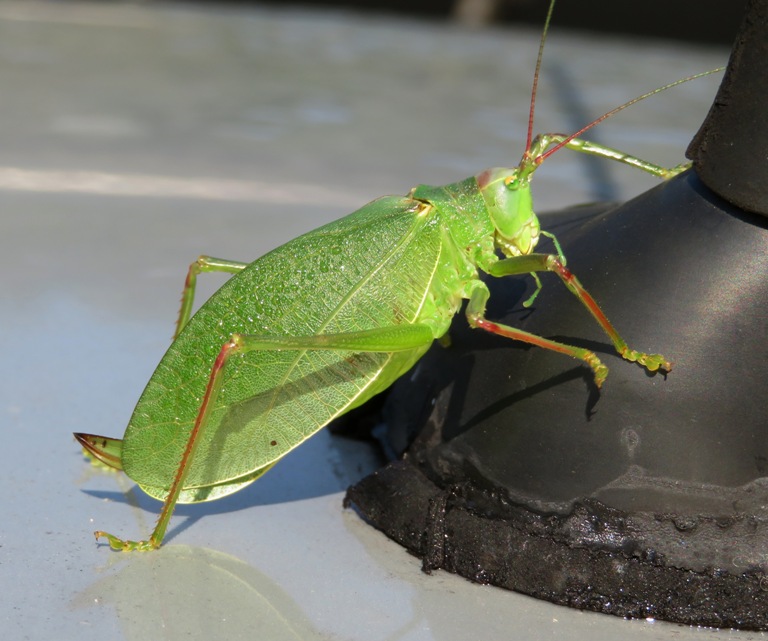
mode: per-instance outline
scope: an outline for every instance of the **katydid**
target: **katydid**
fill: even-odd
[[[122,440],[78,433],[76,439],[98,460],[123,471],[151,496],[165,502],[155,529],[147,541],[129,541],[101,531],[95,532],[117,550],[151,550],[161,545],[176,503],[194,503],[220,498],[251,484],[290,451],[334,419],[388,388],[417,362],[435,340],[444,336],[465,299],[470,326],[577,358],[591,368],[596,386],[601,387],[609,371],[595,353],[488,320],[484,313],[490,293],[479,272],[495,277],[531,274],[537,283],[533,298],[541,287],[537,272],[554,272],[595,318],[622,357],[652,371],[670,371],[672,365],[664,356],[631,350],[569,268],[554,236],[542,230],[532,206],[531,177],[543,160],[563,147],[617,160],[666,179],[684,168],[666,169],[579,138],[582,133],[614,113],[647,96],[703,74],[681,80],[629,101],[569,136],[554,134],[532,137],[535,97],[544,43],[554,4],[552,0],[544,27],[533,84],[526,149],[518,167],[489,169],[463,181],[441,187],[418,185],[406,197],[383,196],[347,216],[290,241],[249,264],[202,256],[189,267],[174,339],[143,392]],[[233,276],[192,316],[197,275],[207,272],[226,272]],[[534,253],[541,234],[553,239],[557,254]]]

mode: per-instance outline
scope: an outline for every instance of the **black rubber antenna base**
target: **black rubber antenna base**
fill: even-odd
[[[659,351],[675,362],[670,375],[652,375],[618,357],[582,305],[551,275],[532,312],[520,306],[530,292],[525,279],[489,280],[496,306],[487,316],[545,336],[594,349],[611,370],[601,393],[595,389],[590,369],[564,357],[470,329],[465,323],[455,322],[450,349],[436,345],[409,375],[395,385],[384,409],[390,449],[406,456],[351,488],[347,497],[373,525],[423,558],[425,569],[441,568],[562,604],[629,617],[649,617],[705,626],[768,629],[768,581],[763,572],[768,556],[768,399],[762,388],[768,372],[768,280],[768,220],[730,207],[688,172],[615,209],[579,208],[545,216],[546,227],[558,235],[572,268],[599,302],[626,340],[637,349]]]

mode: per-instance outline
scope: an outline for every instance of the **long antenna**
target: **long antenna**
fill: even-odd
[[[695,74],[678,80],[640,95],[609,111],[562,140],[556,145],[550,149],[536,157],[533,162],[537,165],[541,164],[547,158],[576,138],[593,127],[626,108],[646,98],[676,86],[695,79],[716,73],[725,69],[724,66]],[[530,146],[530,130],[528,146]]]
[[[551,0],[540,40],[536,65],[534,75],[531,96],[528,124],[527,140],[525,149],[527,153],[530,149],[533,137],[534,119],[535,107],[540,69],[542,64],[543,52],[550,22],[553,12],[556,0]]]

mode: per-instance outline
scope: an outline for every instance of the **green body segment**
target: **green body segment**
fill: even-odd
[[[293,337],[335,334],[415,323],[429,324],[435,339],[447,331],[469,283],[477,278],[477,269],[468,256],[480,246],[493,248],[492,229],[478,185],[474,178],[443,188],[418,187],[411,197],[383,197],[348,216],[287,243],[255,261],[232,278],[192,317],[161,361],[141,397],[124,436],[122,459],[123,470],[152,496],[163,499],[173,479],[200,408],[212,366],[223,344],[234,334]],[[240,489],[260,476],[270,466],[333,419],[385,389],[415,363],[429,347],[431,341],[416,349],[390,353],[313,350],[252,351],[232,357],[224,369],[222,387],[194,455],[180,498],[181,503],[210,500]]]

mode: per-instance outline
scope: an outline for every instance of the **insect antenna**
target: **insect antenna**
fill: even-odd
[[[722,71],[726,67],[720,67],[694,74],[680,79],[642,94],[605,113],[575,132],[565,137],[552,147],[546,151],[538,155],[533,161],[534,165],[538,166],[547,158],[590,129],[624,109],[649,97],[681,84]],[[530,148],[531,140],[531,133],[529,128],[528,141],[528,145]]]
[[[533,137],[535,108],[535,104],[537,95],[538,83],[543,56],[543,53],[549,27],[555,4],[555,0],[551,0],[540,40],[532,87],[528,123],[527,139],[523,159],[527,158],[531,148]]]

